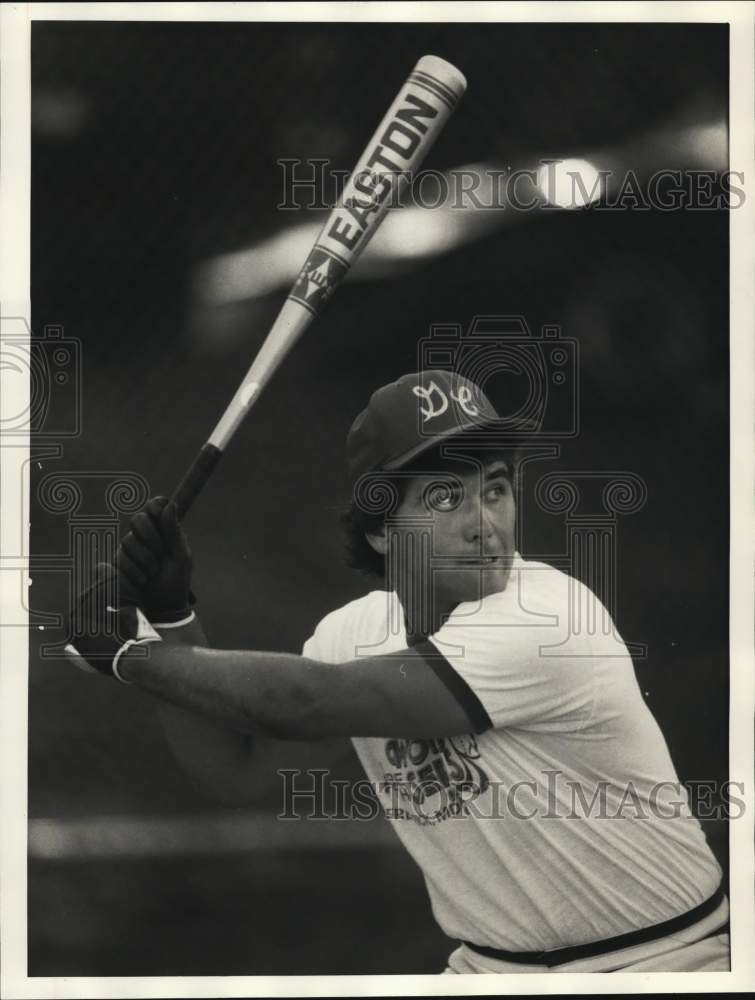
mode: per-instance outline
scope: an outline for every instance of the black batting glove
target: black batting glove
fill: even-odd
[[[137,602],[151,622],[158,624],[174,624],[191,616],[194,597],[191,591],[192,556],[186,536],[179,522],[176,505],[164,497],[155,497],[131,520],[131,530],[122,540],[116,559],[119,574],[127,588],[131,588],[138,596]]]
[[[86,670],[100,673],[126,682],[119,672],[118,663],[126,650],[161,640],[144,615],[137,607],[138,595],[128,584],[124,584],[111,564],[101,563],[94,568],[92,581],[76,598],[69,614],[69,631],[72,641],[65,649],[67,656],[78,666]],[[146,648],[141,655],[148,655]]]

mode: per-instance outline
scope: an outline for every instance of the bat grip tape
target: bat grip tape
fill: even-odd
[[[206,443],[196,456],[173,495],[172,500],[176,503],[179,517],[183,517],[188,511],[212,473],[222,455],[222,451],[214,445]]]

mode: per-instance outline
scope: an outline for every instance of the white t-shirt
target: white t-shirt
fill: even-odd
[[[463,737],[419,739],[354,738],[354,747],[395,831],[423,872],[436,920],[449,937],[512,951],[541,951],[600,940],[665,921],[697,906],[717,890],[722,873],[688,804],[660,730],[640,693],[630,657],[606,610],[588,588],[556,569],[517,557],[506,590],[474,603],[461,603],[432,639],[415,647],[466,708],[476,732]],[[395,593],[376,590],[324,617],[304,647],[303,655],[332,664],[397,651],[407,646],[402,608]]]

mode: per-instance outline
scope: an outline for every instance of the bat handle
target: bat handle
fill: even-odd
[[[190,508],[209,478],[222,455],[222,451],[213,444],[206,443],[201,449],[188,469],[171,499],[176,504],[179,518],[183,518]]]

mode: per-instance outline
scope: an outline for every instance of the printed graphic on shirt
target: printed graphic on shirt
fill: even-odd
[[[408,819],[423,825],[438,823],[451,817],[468,814],[468,804],[484,793],[491,783],[480,762],[481,756],[476,738],[473,734],[462,736],[428,739],[390,739],[385,741],[384,748],[386,763],[392,769],[385,771],[381,792],[389,799],[384,809],[389,819]]]

